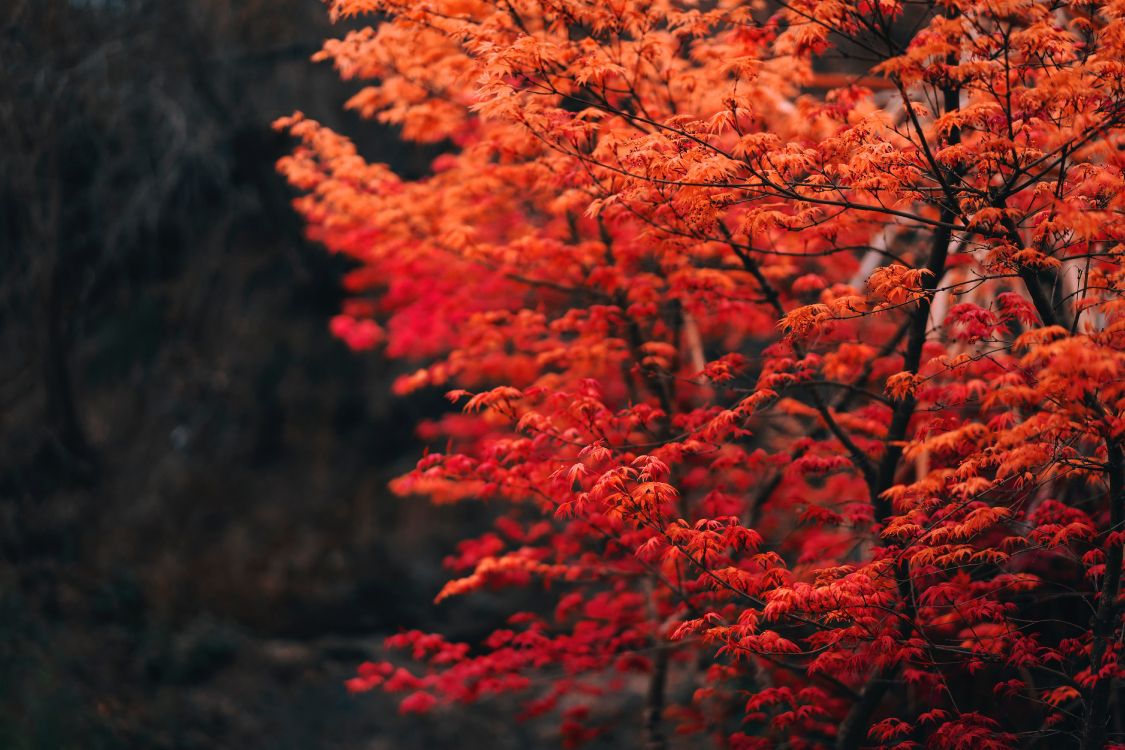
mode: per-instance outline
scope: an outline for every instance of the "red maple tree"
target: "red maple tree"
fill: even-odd
[[[1119,680],[1122,545],[1125,541],[1125,176],[1125,2],[1105,0],[330,0],[333,15],[379,14],[372,25],[327,43],[319,57],[366,84],[348,104],[364,116],[400,126],[403,139],[449,145],[427,176],[410,181],[364,159],[347,139],[298,114],[280,121],[301,143],[281,162],[313,237],[362,264],[345,279],[354,296],[331,328],[352,346],[422,363],[397,389],[444,388],[463,409],[424,427],[434,447],[394,488],[445,503],[470,498],[503,504],[496,530],[458,545],[440,600],[483,588],[542,587],[558,599],[553,611],[520,612],[480,644],[411,631],[388,639],[418,665],[364,664],[349,687],[402,692],[404,712],[513,692],[526,696],[526,715],[558,714],[567,743],[581,743],[614,721],[636,721],[651,748],[666,748],[674,734],[707,736],[723,747],[1099,748],[1125,739]],[[638,689],[644,711],[624,718],[597,695]]]

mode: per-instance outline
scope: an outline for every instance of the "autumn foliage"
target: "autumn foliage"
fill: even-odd
[[[649,747],[758,747],[1097,748],[1125,741],[1125,709],[1119,698],[1125,486],[1125,1],[1013,0],[332,0],[336,17],[371,13],[371,25],[327,43],[319,56],[364,85],[348,105],[364,116],[400,127],[403,139],[447,146],[426,177],[409,181],[363,158],[348,140],[297,114],[280,122],[300,143],[281,165],[314,238],[360,263],[345,281],[353,297],[331,328],[355,349],[375,348],[422,365],[396,389],[443,388],[462,410],[419,428],[432,448],[394,489],[444,502],[481,499],[503,508],[494,532],[462,542],[446,561],[453,574],[437,601],[486,589],[532,587],[553,596],[554,608],[518,613],[481,643],[451,643],[439,635],[405,631],[388,641],[406,660],[362,666],[349,687],[401,692],[404,712],[517,692],[526,716],[553,715],[569,745],[625,723],[638,727]]]

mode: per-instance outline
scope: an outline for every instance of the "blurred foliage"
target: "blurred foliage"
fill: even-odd
[[[388,133],[341,112],[348,90],[330,69],[307,62],[323,38],[333,34],[319,0],[9,0],[0,9],[0,411],[0,748],[435,747],[486,721],[489,715],[464,716],[408,740],[388,703],[347,697],[340,683],[386,631],[441,622],[454,636],[487,629],[480,609],[430,608],[452,540],[487,521],[482,507],[433,508],[387,496],[386,481],[416,454],[411,425],[442,408],[438,393],[405,401],[387,397],[392,367],[376,356],[358,357],[327,335],[327,319],[337,311],[344,263],[305,241],[273,163],[289,146],[268,124],[298,107],[354,136],[366,154],[411,175],[424,171],[437,151],[407,150]],[[516,747],[527,744],[518,732],[498,725]]]

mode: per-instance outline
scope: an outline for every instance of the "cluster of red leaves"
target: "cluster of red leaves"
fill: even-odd
[[[349,687],[404,693],[404,712],[514,691],[526,696],[526,716],[557,713],[568,744],[592,738],[613,722],[636,722],[656,749],[673,733],[707,736],[721,746],[1007,748],[1027,745],[1101,747],[1121,737],[1121,575],[1125,517],[1125,4],[1120,0],[786,0],[776,5],[728,0],[331,0],[333,15],[380,14],[376,24],[327,43],[320,57],[367,84],[349,104],[364,116],[400,126],[404,139],[449,144],[427,177],[410,181],[362,158],[348,140],[297,114],[280,122],[300,143],[279,167],[302,194],[296,203],[316,239],[362,264],[346,281],[355,297],[331,328],[357,350],[375,346],[423,365],[396,388],[444,387],[465,410],[423,428],[435,446],[394,488],[448,502],[475,498],[503,504],[496,531],[463,543],[447,562],[455,574],[438,600],[487,588],[544,587],[558,598],[554,612],[522,612],[480,644],[457,644],[414,631],[391,638],[418,666],[364,665]],[[851,56],[852,75],[821,75],[817,61]],[[628,701],[596,698],[633,690],[644,708]]]

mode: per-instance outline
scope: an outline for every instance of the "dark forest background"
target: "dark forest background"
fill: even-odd
[[[390,132],[342,112],[349,89],[330,68],[307,61],[332,29],[320,0],[5,0],[0,12],[0,748],[502,748],[534,745],[527,729],[499,723],[500,708],[446,713],[437,721],[400,718],[387,697],[347,695],[342,683],[388,633],[404,627],[436,628],[466,638],[496,623],[488,599],[436,608],[430,602],[442,579],[441,559],[459,538],[487,523],[487,510],[469,505],[440,508],[388,495],[385,483],[418,455],[411,426],[443,407],[438,393],[403,401],[387,393],[397,365],[349,351],[327,333],[327,321],[338,309],[345,263],[306,241],[274,162],[291,144],[270,129],[271,120],[299,108],[354,137],[367,155],[409,175],[423,173],[436,153],[404,148]]]

